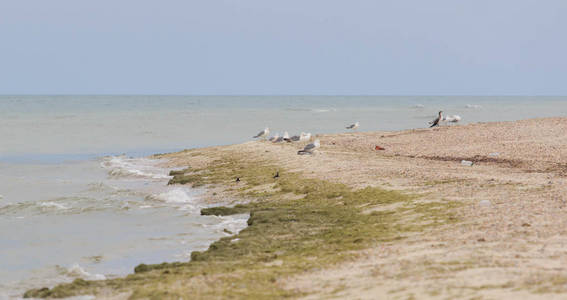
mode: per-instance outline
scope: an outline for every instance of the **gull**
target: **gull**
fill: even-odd
[[[460,121],[461,119],[462,118],[458,115],[454,115],[450,116],[445,116],[443,119],[443,121],[447,122],[456,123]]]
[[[302,132],[299,138],[299,141],[309,141],[311,138],[311,133],[306,133]]]
[[[291,142],[293,140],[291,140],[289,135],[287,131],[285,131],[282,139],[287,142]]]
[[[358,128],[359,126],[359,122],[357,122],[355,123],[350,125],[345,128],[348,129],[352,129],[354,130]]]
[[[270,132],[268,127],[267,127],[262,131],[260,132],[255,136],[252,138],[266,138],[268,136],[269,132]]]
[[[273,137],[269,138],[269,141],[276,142],[278,142],[278,140],[280,137],[279,138],[279,133],[276,133]]]
[[[319,139],[316,139],[314,142],[309,144],[305,146],[303,150],[298,151],[299,156],[300,155],[307,154],[313,154],[313,151],[320,147],[320,143]]]
[[[438,117],[429,123],[429,124],[433,124],[429,127],[431,128],[432,127],[439,126],[439,122],[443,120],[442,111],[439,111]]]
[[[311,139],[311,133],[307,133],[301,132],[302,133],[298,136],[299,135],[295,135],[288,139],[291,141],[307,141]]]

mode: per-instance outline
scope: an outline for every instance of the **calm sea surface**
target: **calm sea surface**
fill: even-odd
[[[400,97],[376,96],[240,96],[227,97],[207,96],[0,96],[0,298],[16,298],[28,288],[48,286],[78,278],[100,279],[127,274],[139,263],[157,263],[165,261],[188,260],[191,251],[206,249],[211,242],[223,236],[224,227],[236,232],[245,226],[246,216],[221,218],[200,216],[199,211],[203,206],[199,191],[183,187],[167,187],[169,170],[161,168],[158,161],[142,158],[149,154],[181,150],[187,148],[245,142],[267,125],[272,133],[288,131],[292,135],[302,132],[321,133],[344,132],[344,126],[357,121],[361,124],[360,131],[391,130],[425,127],[439,110],[462,117],[461,123],[497,121],[567,115],[567,97],[447,97],[425,96]]]

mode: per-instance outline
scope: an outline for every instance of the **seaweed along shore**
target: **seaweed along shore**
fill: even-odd
[[[369,186],[351,186],[335,181],[313,178],[307,169],[290,169],[262,153],[270,150],[244,151],[238,145],[233,146],[188,150],[179,153],[156,156],[170,159],[174,166],[186,165],[186,169],[172,172],[171,184],[178,184],[209,187],[214,193],[209,194],[212,199],[235,199],[235,205],[211,207],[200,211],[204,215],[225,215],[249,213],[248,227],[237,234],[217,240],[205,251],[192,253],[190,261],[152,265],[140,264],[135,268],[134,273],[123,278],[98,281],[77,280],[50,288],[34,289],[25,293],[24,297],[58,298],[79,295],[94,295],[100,297],[167,299],[185,299],[227,297],[254,299],[306,296],[310,293],[288,287],[286,282],[290,277],[323,269],[358,257],[361,250],[404,239],[409,234],[423,231],[433,227],[458,222],[452,208],[459,206],[457,202],[419,202],[416,195]],[[292,145],[280,145],[280,151],[295,151]],[[252,144],[263,149],[267,147],[260,142]],[[274,178],[276,171],[280,177]]]

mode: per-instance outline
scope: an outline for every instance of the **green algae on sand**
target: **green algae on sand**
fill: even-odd
[[[416,197],[374,187],[355,190],[343,184],[305,177],[298,173],[285,171],[268,161],[252,162],[235,153],[224,153],[205,168],[176,171],[170,184],[214,185],[230,186],[236,176],[242,178],[235,193],[253,201],[231,207],[214,207],[201,210],[202,215],[225,215],[249,213],[248,227],[235,235],[223,238],[211,244],[207,251],[193,252],[189,262],[165,263],[154,265],[141,264],[135,268],[135,273],[122,278],[99,281],[76,281],[49,289],[29,290],[25,297],[66,297],[76,295],[106,293],[130,293],[130,298],[168,299],[186,299],[224,297],[255,299],[302,296],[300,291],[286,289],[282,282],[287,277],[324,268],[357,257],[357,251],[371,247],[377,244],[401,239],[410,232],[420,231],[426,228],[456,222],[457,218],[450,209],[444,209],[444,205],[454,208],[456,203],[416,203]],[[391,210],[367,213],[369,208],[389,205],[399,203]],[[413,214],[418,223],[407,224],[401,217]],[[272,172],[280,169],[280,177],[274,180]],[[303,197],[292,197],[288,195],[300,195]]]

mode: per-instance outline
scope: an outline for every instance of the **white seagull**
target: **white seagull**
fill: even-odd
[[[276,133],[274,136],[269,138],[269,141],[276,142],[278,142],[278,140],[280,137],[279,138],[279,133]]]
[[[285,131],[282,139],[284,140],[282,141],[291,142],[290,136],[289,135],[287,131]]]
[[[252,138],[265,138],[269,135],[269,131],[270,132],[268,127],[267,127],[262,131],[260,132],[255,136]]]
[[[300,155],[307,154],[313,154],[313,151],[320,147],[320,143],[319,139],[316,139],[314,142],[309,144],[305,146],[303,150],[298,151],[299,156]]]
[[[358,128],[359,126],[359,122],[357,122],[355,123],[350,125],[346,127],[346,129],[350,129],[354,130]]]
[[[299,138],[299,141],[309,141],[311,138],[311,133],[307,133],[301,132],[301,134]]]
[[[443,121],[447,122],[456,123],[460,121],[461,119],[462,118],[458,115],[453,115],[449,116],[445,116],[443,119]]]

